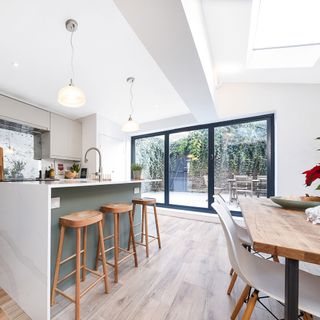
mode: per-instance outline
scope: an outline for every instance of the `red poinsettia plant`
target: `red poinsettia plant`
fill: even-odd
[[[306,175],[306,179],[305,182],[306,186],[310,186],[315,180],[320,179],[320,165],[317,165],[312,168],[312,169],[302,172]],[[318,185],[317,190],[320,190],[320,185]]]
[[[304,171],[304,172],[302,173],[306,175],[306,179],[305,182],[306,186],[310,186],[315,180],[320,179],[320,164],[317,165],[312,168],[312,169]],[[316,190],[320,190],[320,185],[317,186]],[[320,140],[320,137],[317,137],[316,140]],[[320,151],[320,149],[317,150]]]

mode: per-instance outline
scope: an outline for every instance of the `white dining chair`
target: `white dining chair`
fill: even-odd
[[[235,319],[251,289],[255,289],[249,300],[245,311],[241,320],[249,320],[259,296],[259,292],[262,292],[284,304],[285,299],[284,294],[285,290],[284,286],[285,272],[285,265],[276,262],[260,258],[249,253],[243,246],[237,235],[236,229],[229,215],[223,207],[217,203],[214,203],[213,206],[219,217],[225,234],[230,262],[240,278],[247,284],[241,295],[230,319]],[[311,319],[310,314],[320,317],[320,297],[319,293],[320,283],[320,277],[301,270],[299,272],[299,309],[304,311],[304,319]]]
[[[221,195],[214,195],[213,197],[215,202],[222,206],[229,215],[231,219],[236,230],[236,232],[239,238],[243,245],[250,249],[252,245],[252,243],[249,235],[246,228],[239,225],[234,219],[229,209],[227,204],[224,200]],[[227,294],[230,295],[233,289],[238,276],[236,271],[235,271],[233,267],[231,267],[230,274],[232,277],[229,284],[227,291]]]

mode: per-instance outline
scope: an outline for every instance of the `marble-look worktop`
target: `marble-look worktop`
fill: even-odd
[[[102,204],[109,202],[131,202],[133,197],[140,197],[141,182],[153,182],[153,180],[103,181],[79,180],[65,180],[45,182],[12,182],[0,183],[0,285],[21,307],[33,320],[50,320],[50,295],[53,267],[55,261],[59,232],[59,217],[74,211],[89,210],[98,210]],[[94,227],[88,236],[88,245],[90,249],[88,256],[89,265],[93,263],[97,241]],[[75,240],[71,230],[66,238],[66,250],[64,254],[74,253]],[[127,215],[123,215],[121,223],[122,242],[127,242],[128,226]],[[111,233],[114,223],[110,219],[106,221],[105,232]],[[60,206],[52,208],[52,198],[59,198]]]
[[[162,181],[157,179],[149,180],[125,180],[115,181],[111,180],[105,181],[94,180],[84,179],[61,179],[63,180],[51,181],[32,181],[10,182],[6,182],[6,184],[25,185],[36,185],[47,186],[51,188],[57,188],[78,187],[97,186],[110,185],[134,184],[137,183],[147,183],[151,182]]]

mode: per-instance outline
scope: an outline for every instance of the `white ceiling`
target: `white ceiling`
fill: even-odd
[[[129,89],[125,79],[129,76],[135,76],[134,95],[135,119],[141,123],[182,115],[191,113],[184,102],[132,30],[115,5],[111,0],[86,1],[82,0],[57,1],[31,0],[0,0],[0,37],[1,41],[0,60],[0,87],[1,91],[41,106],[46,109],[78,118],[94,113],[99,113],[120,124],[127,120],[129,109]],[[57,93],[60,88],[68,83],[70,76],[69,56],[70,57],[69,34],[66,30],[64,24],[67,18],[75,18],[80,25],[74,36],[76,83],[86,93],[87,103],[83,108],[71,109],[60,106],[57,102]],[[19,62],[19,68],[12,67],[15,61]]]
[[[251,14],[251,10],[252,0],[196,0],[202,1],[204,17],[207,32],[208,40],[211,50],[214,67],[218,81],[218,85],[224,83],[240,82],[257,83],[320,83],[320,61],[317,62],[314,67],[308,68],[288,68],[266,69],[250,69],[246,67]]]

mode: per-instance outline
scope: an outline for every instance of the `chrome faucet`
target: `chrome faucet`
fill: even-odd
[[[88,162],[87,155],[89,151],[93,150],[97,151],[97,152],[99,156],[99,172],[95,172],[97,173],[95,174],[99,176],[99,182],[103,181],[102,180],[103,175],[102,162],[102,158],[101,153],[99,149],[95,147],[92,147],[88,149],[85,154],[84,158],[84,162],[86,163]]]

